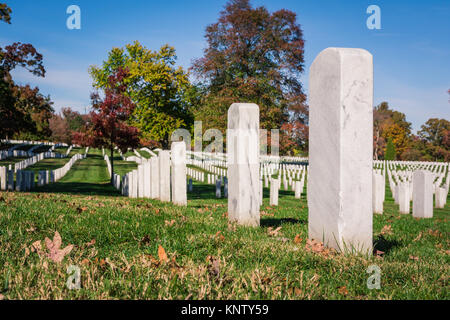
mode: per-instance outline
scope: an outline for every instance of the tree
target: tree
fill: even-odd
[[[385,154],[385,160],[396,160],[396,151],[395,147],[391,138],[388,138],[387,143]]]
[[[40,140],[47,138],[52,134],[49,126],[49,119],[51,118],[54,111],[52,106],[53,104],[49,96],[45,96],[39,92],[39,87],[32,88],[28,85],[22,86],[13,85],[12,92],[15,99],[14,104],[14,109],[21,117],[14,123],[10,123],[10,129],[15,130],[14,137],[19,139]]]
[[[129,72],[125,80],[128,85],[126,94],[131,98],[136,107],[128,123],[139,129],[144,139],[157,141],[163,148],[168,148],[170,138],[173,131],[179,128],[189,128],[194,124],[190,108],[195,98],[195,92],[191,87],[187,73],[181,67],[175,68],[176,57],[174,48],[167,45],[162,46],[159,51],[153,51],[146,48],[137,41],[122,48],[113,48],[101,68],[94,66],[90,67],[90,73],[94,80],[95,87],[105,89],[108,85],[107,79],[120,68],[127,68]]]
[[[227,122],[227,110],[233,102],[251,102],[259,105],[261,127],[267,129],[281,129],[279,140],[283,141],[284,136],[305,146],[306,141],[301,139],[308,135],[286,136],[295,132],[285,124],[290,123],[298,130],[307,131],[308,109],[300,78],[304,70],[304,44],[303,35],[300,25],[296,23],[296,14],[284,9],[271,13],[264,7],[252,8],[248,0],[232,0],[226,5],[217,22],[207,27],[205,37],[208,44],[203,57],[194,61],[192,69],[198,80],[203,94],[201,105],[195,112],[195,118],[205,123],[204,130],[212,127],[225,130]]]
[[[98,93],[92,94],[93,110],[91,113],[91,122],[84,132],[78,132],[74,134],[74,143],[86,146],[99,147],[104,147],[110,150],[110,159],[112,173],[114,169],[114,148],[116,147],[123,152],[127,151],[129,147],[136,148],[139,143],[138,132],[137,128],[128,125],[127,121],[134,110],[135,106],[126,94],[128,85],[127,80],[130,72],[126,69],[118,68],[117,72],[108,78],[108,84],[105,90],[105,97],[102,101]],[[111,183],[113,183],[113,176],[111,176]]]
[[[17,42],[0,49],[0,136],[5,137],[16,135],[16,136],[41,138],[50,135],[48,121],[53,111],[49,97],[45,97],[40,93],[38,88],[31,89],[29,85],[23,86],[19,86],[15,84],[11,76],[11,71],[19,66],[24,68],[37,76],[45,77],[45,70],[43,66],[42,57],[31,44],[24,44]],[[0,20],[10,24],[11,18],[11,10],[6,4],[0,4]]]
[[[424,140],[427,144],[428,153],[432,156],[432,159],[436,161],[440,160],[449,161],[446,159],[450,159],[450,150],[448,142],[450,129],[450,121],[444,119],[430,118],[425,124],[421,126],[421,129],[418,133],[419,137]]]
[[[412,137],[411,130],[411,123],[406,121],[406,117],[405,114],[394,110],[390,108],[387,102],[383,102],[374,108],[374,157],[377,161],[381,157],[383,157],[384,150],[386,150],[386,141],[391,138],[396,150],[398,156],[402,160],[402,155],[407,149]]]
[[[3,21],[9,24],[11,23],[11,18],[10,13],[11,15],[12,11],[6,4],[3,3],[0,3],[0,21]]]
[[[67,122],[65,118],[58,114],[53,114],[53,115],[49,122],[50,128],[52,132],[51,137],[52,141],[55,142],[60,142],[70,144],[72,143],[72,136]]]
[[[434,145],[439,146],[443,145],[443,141],[446,134],[446,132],[450,130],[450,121],[444,119],[430,118],[425,124],[421,126],[421,130],[417,133],[421,138]]]

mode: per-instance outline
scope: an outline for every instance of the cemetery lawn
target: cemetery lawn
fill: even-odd
[[[7,299],[449,299],[450,252],[449,239],[450,226],[448,221],[450,206],[434,211],[434,218],[418,220],[409,215],[400,215],[388,189],[384,215],[374,215],[374,239],[379,254],[370,257],[343,255],[324,249],[318,245],[307,246],[307,211],[304,194],[301,201],[295,199],[292,192],[280,191],[279,207],[269,207],[266,188],[260,228],[246,228],[227,223],[227,201],[214,199],[214,186],[194,183],[194,192],[188,194],[188,207],[184,208],[152,200],[123,198],[108,183],[109,179],[105,163],[99,150],[91,150],[87,159],[78,161],[71,170],[60,182],[40,188],[31,193],[0,192],[0,297]],[[52,239],[56,230],[60,233],[62,240],[61,249],[73,243],[73,248],[59,264],[32,249],[32,244],[40,239],[45,250],[45,237]],[[81,290],[70,290],[65,286],[68,278],[67,268],[71,265],[79,266],[81,274]],[[366,271],[371,264],[381,267],[381,289],[368,290],[366,281],[370,275]]]

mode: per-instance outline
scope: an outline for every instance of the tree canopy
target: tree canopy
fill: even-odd
[[[0,49],[0,137],[14,137],[28,139],[41,139],[50,136],[49,121],[53,112],[52,104],[50,97],[42,95],[37,87],[32,88],[28,85],[18,85],[12,80],[11,71],[18,67],[24,68],[33,74],[39,77],[45,77],[45,70],[43,64],[43,56],[30,44],[25,44],[17,42]],[[11,9],[5,4],[0,4],[0,20],[10,24],[11,18]]]
[[[192,68],[204,95],[200,106],[195,113],[196,120],[202,120],[205,124],[204,128],[212,127],[225,130],[228,107],[235,102],[252,102],[259,105],[261,127],[267,129],[281,129],[281,147],[289,145],[287,139],[297,139],[298,143],[306,144],[307,132],[308,109],[300,78],[304,70],[304,42],[301,27],[296,21],[296,14],[284,9],[271,13],[264,7],[253,8],[248,0],[232,0],[226,5],[217,22],[207,27],[205,37],[208,44],[203,57],[194,61]],[[287,128],[288,123],[296,129]],[[287,135],[291,131],[297,135]]]
[[[168,148],[170,137],[173,131],[179,128],[188,128],[192,126],[193,120],[190,109],[192,89],[186,72],[181,67],[175,68],[176,58],[175,49],[166,44],[157,51],[149,50],[136,41],[132,44],[128,44],[125,48],[114,48],[108,53],[108,58],[101,67],[92,66],[89,71],[94,80],[94,87],[105,89],[108,85],[107,79],[120,68],[126,68],[130,71],[124,81],[128,84],[126,94],[131,98],[136,107],[128,122],[139,129],[144,139],[157,141],[163,147]]]
[[[116,147],[124,153],[130,148],[135,148],[139,146],[138,131],[135,127],[128,125],[127,121],[134,110],[135,106],[130,97],[126,95],[128,85],[129,71],[119,67],[115,73],[108,77],[108,82],[104,91],[105,95],[104,99],[100,98],[99,94],[95,93],[92,96],[92,103],[91,122],[86,128],[86,130],[74,133],[74,142],[81,145],[96,147],[104,147],[110,150],[111,154],[111,165],[113,171],[113,164],[114,158],[113,151]]]

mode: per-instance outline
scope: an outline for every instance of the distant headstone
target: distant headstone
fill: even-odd
[[[159,172],[159,162],[158,157],[155,156],[150,159],[151,165],[151,198],[154,199],[159,199],[160,195],[159,189],[160,185]]]
[[[171,148],[171,162],[172,172],[171,176],[172,182],[172,203],[179,205],[187,205],[186,175],[186,144],[182,141],[178,142],[173,142]]]
[[[409,188],[409,184],[407,183],[399,183],[398,188],[399,210],[400,213],[405,214],[409,214],[410,212],[410,203]]]
[[[273,179],[272,178],[270,185],[270,205],[273,206],[278,206],[279,192],[279,180]]]
[[[372,183],[373,183],[372,197],[373,207],[373,212],[379,214],[383,214],[384,197],[383,196],[384,193],[382,189],[384,188],[384,176],[376,173],[373,173]]]
[[[217,179],[216,182],[215,187],[216,185],[216,198],[221,198],[221,179]]]
[[[2,166],[1,168],[0,166],[0,190],[6,190],[7,186],[7,168],[6,166]]]
[[[230,221],[234,221],[241,225],[254,226],[260,226],[260,215],[259,158],[259,108],[256,104],[236,103],[229,108],[228,113],[227,147],[228,163],[228,216]]]
[[[413,173],[413,217],[420,218],[433,218],[433,176],[431,172],[423,170],[418,170]]]

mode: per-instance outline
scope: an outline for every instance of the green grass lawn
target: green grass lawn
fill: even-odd
[[[150,159],[152,157],[150,153],[144,150],[137,150],[139,154],[143,157],[147,159]]]
[[[227,199],[215,199],[215,186],[194,183],[194,192],[188,194],[188,206],[184,208],[152,200],[122,198],[108,183],[109,177],[100,150],[91,150],[87,159],[79,161],[61,181],[29,193],[0,193],[0,294],[7,299],[449,299],[449,216],[450,206],[435,211],[432,219],[415,219],[410,215],[400,215],[388,188],[384,215],[374,215],[374,237],[376,249],[385,253],[369,257],[345,255],[307,245],[307,208],[304,193],[301,200],[294,199],[293,192],[280,191],[279,207],[268,206],[268,188],[261,211],[261,228],[248,228],[229,223],[227,217]],[[61,263],[53,262],[31,250],[33,242],[53,237],[56,230],[62,235],[62,248],[72,243],[74,247]],[[81,273],[81,290],[69,290],[66,286],[69,265],[79,266]],[[366,271],[371,264],[381,267],[381,289],[369,290],[366,285],[369,275]]]

